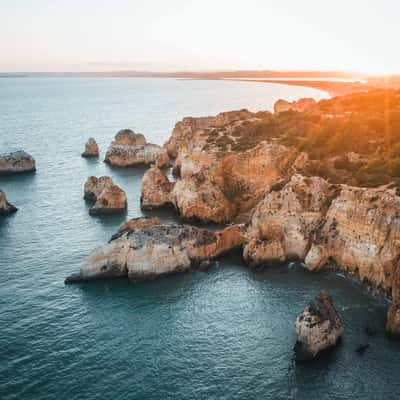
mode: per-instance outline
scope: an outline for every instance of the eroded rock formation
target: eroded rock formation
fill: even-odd
[[[177,124],[170,139],[165,146],[171,156],[175,156],[174,173],[179,177],[169,197],[183,218],[192,218],[219,223],[228,222],[237,216],[246,214],[256,205],[266,191],[279,180],[291,174],[293,170],[307,161],[305,153],[294,154],[287,146],[278,143],[274,138],[273,128],[267,141],[268,128],[273,125],[270,113],[252,113],[246,110],[236,112],[222,113],[215,117],[197,118],[186,118]]]
[[[95,202],[94,206],[89,211],[90,215],[118,213],[125,212],[127,207],[127,201],[125,192],[118,186],[114,184],[113,180],[109,177],[105,176],[98,178],[94,176],[89,177],[84,186],[84,198]]]
[[[255,208],[247,231],[248,241],[244,250],[244,257],[250,266],[255,266],[278,261],[304,260],[310,248],[314,234],[320,226],[333,198],[337,195],[339,188],[318,177],[306,177],[296,174],[290,180],[277,185],[270,190]]]
[[[13,213],[17,211],[18,210],[15,206],[8,202],[6,195],[1,189],[0,191],[0,215],[4,215]]]
[[[85,145],[85,149],[83,153],[82,152],[82,157],[86,158],[97,157],[99,156],[99,150],[98,145],[94,138],[89,138],[86,144]]]
[[[162,207],[171,204],[170,194],[174,186],[174,183],[169,181],[165,174],[157,166],[153,165],[145,172],[142,179],[141,194],[141,208],[144,210],[150,210],[154,208]]]
[[[297,341],[294,348],[296,359],[300,361],[305,360],[310,360],[314,358],[322,351],[336,345],[343,332],[343,328],[342,323],[333,305],[331,298],[325,291],[321,291],[317,297],[308,304],[303,312],[297,318],[295,323],[296,327]]]
[[[252,266],[262,265],[294,259],[304,260],[308,270],[318,270],[324,267],[334,268],[355,275],[362,281],[392,297],[393,303],[388,314],[388,331],[394,334],[400,331],[399,305],[400,306],[398,263],[400,259],[400,197],[396,194],[396,190],[386,186],[378,188],[362,188],[345,185],[333,185],[318,177],[308,178],[295,174],[283,187],[268,192],[263,200],[256,207],[247,230],[247,242],[244,249],[244,259]]]
[[[35,161],[32,156],[24,151],[17,151],[12,153],[4,154],[0,154],[0,175],[6,175],[27,172],[35,171],[36,169]]]
[[[187,271],[199,265],[203,262],[211,259],[240,245],[244,241],[243,226],[233,226],[217,232],[185,225],[168,225],[152,224],[142,227],[137,219],[132,229],[124,230],[113,237],[109,243],[96,249],[88,258],[78,274],[72,275],[66,279],[66,283],[109,277],[127,276],[134,281],[153,278],[174,273]]]
[[[158,145],[147,143],[145,137],[141,134],[137,134],[129,129],[125,129],[118,132],[107,151],[104,161],[112,165],[120,167],[129,167],[144,164],[153,164],[153,163],[159,167],[164,167],[169,165],[169,158],[166,150]]]

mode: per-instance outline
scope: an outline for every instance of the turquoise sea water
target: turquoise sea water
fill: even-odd
[[[64,286],[64,277],[76,271],[93,248],[106,242],[126,218],[143,215],[139,208],[140,184],[144,169],[114,169],[101,162],[107,147],[118,129],[129,127],[145,134],[149,141],[161,144],[168,138],[175,122],[185,116],[201,116],[244,107],[254,110],[270,109],[277,98],[294,99],[307,96],[320,97],[325,95],[313,89],[259,83],[159,79],[0,78],[0,152],[23,148],[37,159],[38,173],[0,178],[0,187],[19,209],[17,213],[0,221],[0,399],[338,399],[400,399],[400,343],[386,339],[383,329],[386,301],[370,294],[356,282],[328,272],[312,274],[295,265],[252,272],[244,267],[239,254],[220,259],[207,272],[196,272],[133,285],[123,279]],[[344,337],[339,347],[314,363],[295,365],[291,350],[295,340],[294,319],[309,300],[323,287],[330,292],[345,325]],[[129,209],[127,215],[96,218],[88,216],[88,206],[82,198],[84,182],[89,175],[110,175],[128,194]],[[85,160],[79,156],[89,135],[95,137],[101,149],[100,160]],[[378,333],[369,339],[363,331],[369,322],[378,327]],[[355,347],[367,341],[371,344],[363,356],[356,354]],[[158,212],[164,221],[176,221],[171,212]]]

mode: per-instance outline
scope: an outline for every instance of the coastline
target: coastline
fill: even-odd
[[[305,87],[319,90],[323,91],[329,94],[330,97],[334,97],[349,94],[356,92],[365,92],[369,90],[374,89],[374,86],[370,85],[360,82],[350,82],[334,81],[320,80],[316,81],[312,80],[294,80],[278,79],[280,80],[264,78],[266,79],[235,79],[225,78],[222,80],[249,82],[266,83],[270,83],[284,85]]]

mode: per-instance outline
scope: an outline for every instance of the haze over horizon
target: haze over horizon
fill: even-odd
[[[314,0],[294,1],[249,0],[245,3],[233,1],[186,1],[172,0],[165,2],[158,0],[139,1],[117,0],[113,2],[88,0],[84,4],[76,0],[66,1],[2,0],[0,17],[0,72],[71,72],[133,70],[164,71],[190,70],[203,71],[228,70],[327,70],[364,72],[374,74],[400,72],[400,54],[394,50],[393,41],[399,34],[398,21],[400,14],[400,4],[393,0],[369,0],[367,8],[365,1],[353,1],[337,0],[333,5]]]

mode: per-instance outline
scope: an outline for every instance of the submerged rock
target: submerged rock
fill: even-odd
[[[28,172],[35,171],[36,169],[35,161],[32,156],[24,151],[17,151],[12,153],[4,154],[0,154],[0,175],[6,175],[18,173]]]
[[[89,158],[94,157],[98,157],[99,155],[99,150],[98,145],[94,138],[89,138],[86,144],[85,145],[85,149],[83,153],[82,152],[82,157]]]
[[[15,206],[8,202],[6,196],[4,192],[0,190],[0,215],[3,214],[10,214],[15,212],[18,210]]]
[[[366,343],[358,345],[355,351],[359,354],[361,355],[365,353],[365,352],[370,346],[370,344],[369,343]]]
[[[171,204],[170,193],[174,187],[174,183],[169,181],[165,174],[158,167],[154,165],[144,173],[142,181],[141,192],[141,208],[144,210],[150,210],[154,208],[159,208]]]
[[[317,297],[309,303],[303,312],[296,318],[296,325],[297,341],[294,347],[295,354],[297,360],[310,360],[316,357],[320,352],[336,345],[343,332],[343,328],[342,323],[333,305],[331,298],[325,291],[321,291]]]
[[[106,153],[105,162],[117,167],[129,167],[144,164],[155,164],[160,167],[164,167],[169,165],[169,158],[166,150],[158,145],[147,143],[145,137],[141,134],[137,134],[133,131],[129,129],[125,129],[118,132]]]
[[[98,178],[94,176],[89,177],[84,186],[84,198],[95,202],[94,206],[89,211],[90,215],[103,214],[120,213],[125,211],[127,207],[127,201],[125,192],[118,186],[114,184],[114,183],[110,177],[105,176]]]
[[[102,278],[126,276],[133,281],[156,278],[164,275],[187,271],[200,265],[205,261],[209,260],[243,243],[243,226],[232,226],[216,232],[186,225],[162,225],[156,224],[138,228],[140,221],[136,220],[133,224],[133,229],[123,230],[121,234],[114,236],[109,243],[96,249],[87,259],[79,273],[66,278],[66,283]]]

